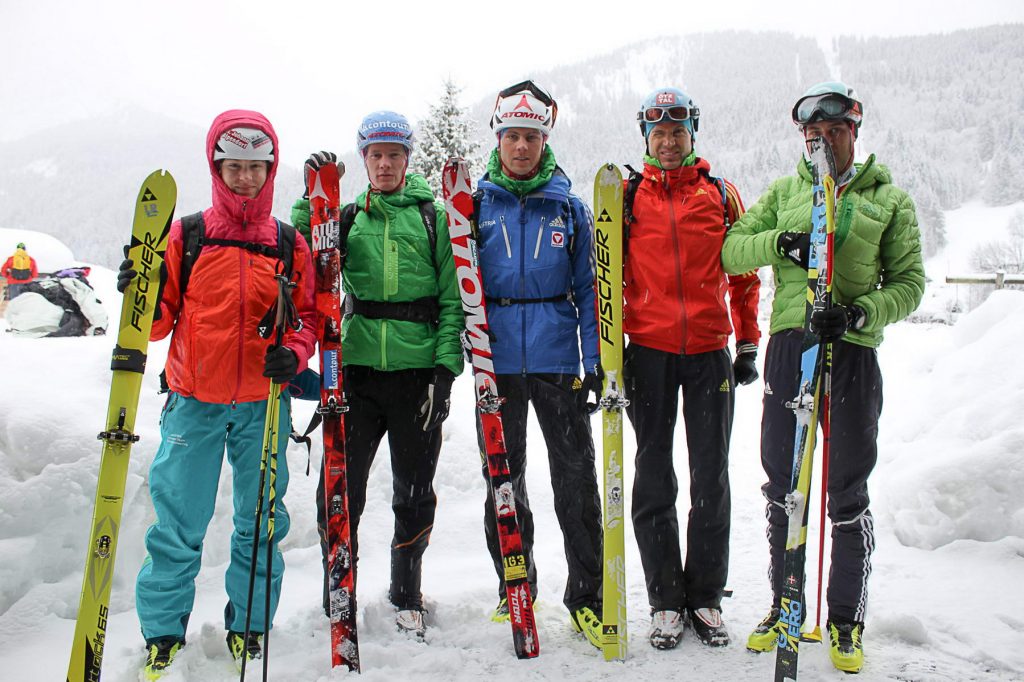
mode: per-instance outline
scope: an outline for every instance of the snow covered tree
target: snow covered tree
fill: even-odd
[[[444,81],[444,92],[438,103],[430,107],[427,117],[419,122],[417,128],[417,150],[413,160],[413,170],[424,176],[437,197],[442,197],[442,172],[445,162],[452,156],[464,157],[468,162],[471,176],[476,177],[483,171],[484,163],[479,151],[474,121],[468,117],[466,109],[459,106],[458,97],[461,90],[452,79]]]

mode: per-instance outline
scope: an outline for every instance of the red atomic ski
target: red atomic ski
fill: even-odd
[[[341,305],[341,257],[339,249],[340,177],[344,169],[333,163],[326,163],[316,170],[306,167],[309,195],[313,258],[316,275],[317,328],[322,379],[320,404],[316,410],[322,418],[324,454],[324,486],[328,556],[328,594],[332,666],[346,665],[351,670],[360,671],[356,621],[355,566],[351,551],[350,521],[348,503],[344,421],[343,413],[347,411],[342,390]]]
[[[463,159],[450,159],[443,169],[443,190],[453,254],[465,318],[466,335],[472,347],[472,364],[478,408],[484,436],[488,474],[494,501],[504,569],[504,578],[516,655],[521,659],[536,657],[539,653],[539,642],[527,574],[527,569],[517,517],[504,440],[501,413],[502,399],[498,395],[492,359],[482,280],[477,257],[477,241],[471,217],[473,213],[473,201],[467,165]]]

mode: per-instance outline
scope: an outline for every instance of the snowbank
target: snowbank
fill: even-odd
[[[956,325],[893,325],[879,354],[887,386],[881,427],[879,468],[872,480],[878,544],[865,639],[867,664],[858,681],[1018,680],[1024,667],[1021,568],[1024,545],[1020,416],[1024,371],[1014,351],[1024,331],[1024,295],[1004,291]],[[530,422],[528,481],[537,524],[536,556],[541,592],[537,613],[542,653],[538,660],[518,662],[511,651],[509,626],[488,621],[497,599],[497,582],[482,540],[484,489],[474,431],[471,381],[467,374],[457,379],[436,480],[439,510],[423,569],[429,632],[423,644],[396,633],[388,600],[391,479],[385,442],[371,476],[360,538],[359,633],[365,680],[521,679],[530,680],[676,679],[764,680],[771,677],[775,658],[746,653],[742,642],[770,603],[758,445],[762,383],[738,389],[730,472],[734,497],[729,600],[723,605],[734,643],[724,650],[707,650],[688,634],[676,651],[655,651],[645,643],[649,618],[642,569],[630,525],[626,531],[630,653],[625,664],[609,664],[571,629],[561,599],[566,572],[539,427]],[[113,337],[21,340],[0,334],[0,583],[0,660],[22,680],[63,680],[78,601],[100,449],[95,437],[104,420]],[[294,445],[286,452],[292,480],[286,497],[293,528],[282,544],[287,566],[279,612],[271,640],[270,673],[274,680],[340,680],[347,673],[329,668],[328,627],[320,609],[321,572],[314,513],[315,476],[305,477],[306,449]],[[143,439],[133,448],[117,559],[103,680],[136,681],[144,656],[134,604],[134,578],[145,554],[143,535],[153,516],[145,477],[159,440],[157,378],[167,345],[152,343],[136,427]],[[207,536],[188,641],[165,682],[237,680],[223,641],[223,580],[231,522],[229,467],[224,467],[215,516]],[[847,680],[830,666],[824,647],[802,649],[801,679]],[[92,279],[113,320],[120,317],[112,271],[97,268]],[[680,427],[675,442],[680,489],[686,490],[685,440]],[[294,424],[304,426],[312,411],[311,403],[297,403]],[[814,588],[816,542],[808,548],[809,590]],[[319,467],[321,442],[314,436],[313,471]],[[47,252],[46,242],[34,233],[22,237]],[[688,510],[685,494],[679,505],[682,519]],[[627,425],[627,452],[635,438]],[[626,480],[634,473],[627,453]]]

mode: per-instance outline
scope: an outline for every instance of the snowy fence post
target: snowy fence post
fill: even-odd
[[[1003,288],[1007,285],[1024,284],[1024,274],[1007,274],[1003,271],[998,271],[994,274],[952,275],[946,277],[946,283],[961,284],[993,284],[997,290]]]

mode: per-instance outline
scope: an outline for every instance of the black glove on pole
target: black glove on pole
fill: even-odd
[[[275,384],[287,384],[295,377],[298,371],[298,360],[296,354],[290,349],[284,346],[269,346],[265,358],[265,364],[263,376],[270,378]]]
[[[434,374],[421,399],[418,415],[423,418],[423,430],[428,431],[438,428],[449,415],[451,387],[455,377],[450,370],[442,366],[436,366]]]
[[[813,313],[811,317],[811,331],[819,336],[822,342],[828,343],[840,340],[850,329],[857,330],[862,328],[866,320],[866,314],[863,309],[856,305],[846,306],[835,304],[831,307]]]

